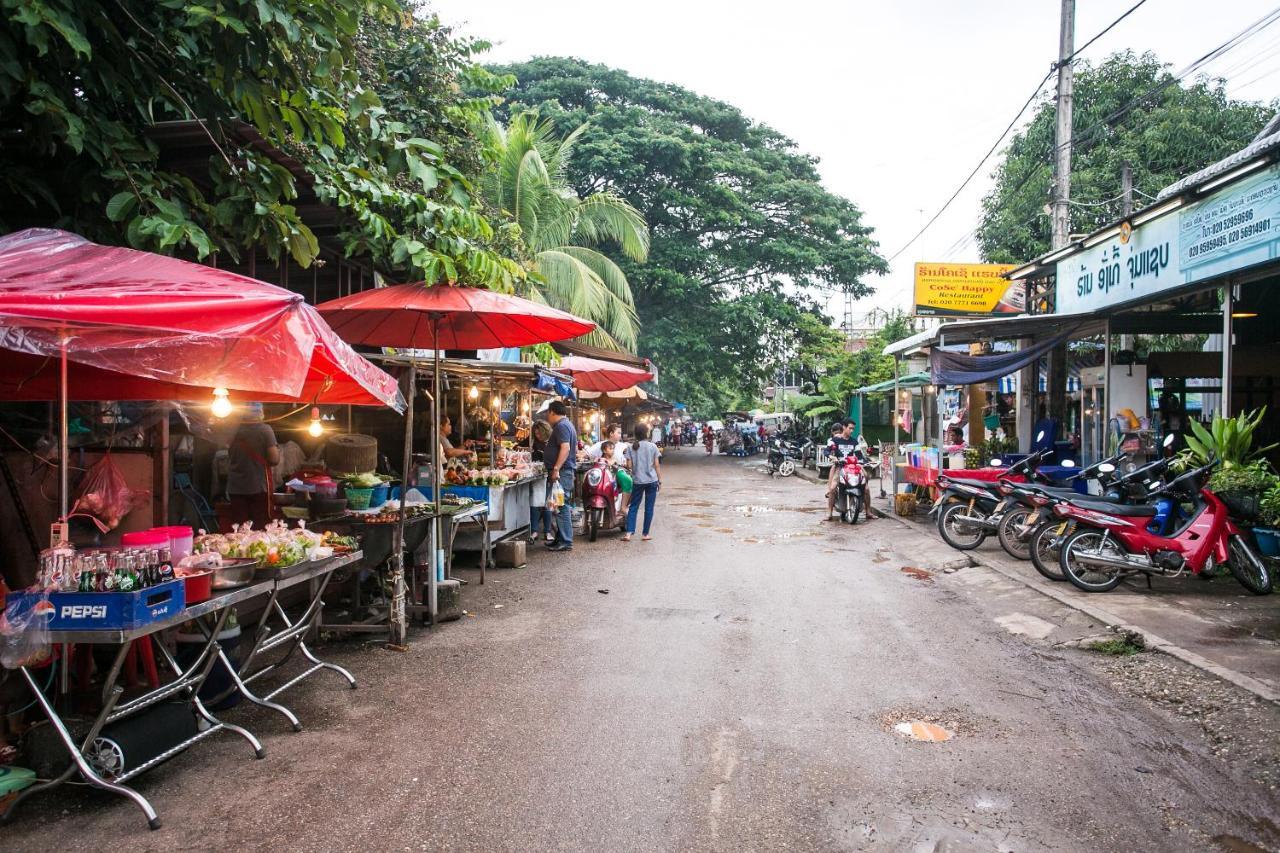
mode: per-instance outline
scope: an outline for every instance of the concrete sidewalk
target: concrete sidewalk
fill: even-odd
[[[1107,594],[1087,594],[1066,583],[1053,582],[1042,577],[1030,563],[1009,558],[993,536],[975,551],[955,552],[1115,629],[1138,632],[1148,645],[1270,701],[1280,703],[1280,594],[1257,596],[1247,593],[1229,573],[1207,581],[1191,574],[1178,578],[1153,578],[1150,590],[1143,578],[1132,578]],[[922,514],[907,520],[894,515],[890,499],[876,500],[874,504],[896,521],[940,542],[934,525]],[[816,472],[805,470],[796,472],[804,479],[818,483]]]

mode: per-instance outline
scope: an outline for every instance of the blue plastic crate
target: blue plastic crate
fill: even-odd
[[[49,626],[49,630],[99,630],[128,629],[171,618],[185,609],[185,580],[176,580],[130,592],[53,592],[48,595],[54,610]],[[7,595],[6,610],[30,608],[40,597],[35,593],[17,592]]]
[[[449,493],[464,497],[470,498],[487,505],[489,500],[489,486],[446,485],[442,487],[441,491],[445,493]]]

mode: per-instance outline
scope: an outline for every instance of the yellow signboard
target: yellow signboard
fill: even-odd
[[[1002,276],[1017,265],[919,262],[915,264],[915,315],[920,316],[975,316],[1024,313],[1025,291],[1023,282],[1012,282]]]

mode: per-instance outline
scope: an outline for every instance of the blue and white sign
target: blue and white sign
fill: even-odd
[[[1160,295],[1164,292],[1254,266],[1280,257],[1280,166],[1273,166],[1229,186],[1201,201],[1131,229],[1125,224],[1114,238],[1060,260],[1056,267],[1056,313],[1066,315],[1091,313]]]

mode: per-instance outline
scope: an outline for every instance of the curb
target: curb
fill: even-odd
[[[1139,626],[1128,623],[1104,608],[1082,601],[1079,597],[1030,581],[1023,572],[1016,571],[998,560],[983,559],[987,556],[974,554],[959,559],[960,566],[980,565],[1104,624],[1109,630],[1134,633],[1143,637],[1147,648],[1164,653],[1200,670],[1230,683],[1262,699],[1280,705],[1280,691],[1257,679],[1211,661]],[[904,526],[920,530],[927,526],[917,521],[909,521],[897,516],[889,515]]]

